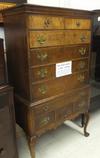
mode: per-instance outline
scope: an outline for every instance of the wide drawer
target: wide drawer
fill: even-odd
[[[70,90],[78,88],[83,86],[87,84],[85,83],[87,83],[89,78],[89,74],[88,71],[84,71],[86,72],[76,73],[72,75],[68,75],[64,77],[60,77],[52,80],[44,81],[46,82],[41,82],[37,84],[34,84],[33,82],[32,87],[32,97],[34,101],[40,100],[46,98],[50,97],[51,96],[57,95],[59,94],[68,92]]]
[[[91,31],[79,30],[66,30],[65,33],[65,42],[66,46],[68,44],[76,44],[89,43],[91,42]]]
[[[35,106],[34,107],[35,114],[38,115],[46,113],[53,111],[55,111],[60,108],[65,107],[72,102],[73,98],[72,97],[73,93],[74,92],[70,93],[66,95],[62,95],[51,100],[44,103],[39,104]],[[77,92],[76,90],[74,93],[76,94]],[[85,91],[87,91],[86,89]]]
[[[31,29],[64,29],[64,18],[62,17],[57,17],[42,15],[29,15],[28,18],[28,28]]]
[[[78,44],[87,43],[87,44],[91,42],[91,33],[90,31],[82,30],[67,30],[63,31],[59,30],[61,31],[29,31],[29,38],[30,48],[38,47],[49,46],[65,45],[74,44]]]
[[[72,60],[74,59],[88,57],[89,55],[89,45],[80,45],[78,46],[74,45],[76,46],[64,47],[55,47],[35,49],[30,50],[30,65],[32,66],[37,65],[41,65],[45,64],[54,63],[62,62],[68,60]]]
[[[31,68],[31,78],[32,82],[36,82],[36,81],[48,79],[55,78],[56,76],[56,64],[51,64],[53,65],[45,66],[47,65],[43,66],[40,66],[35,68]],[[80,60],[72,61],[72,73],[77,72],[78,72],[88,69],[88,59],[84,59]]]
[[[70,19],[66,18],[65,19],[65,29],[90,29],[91,27],[91,20],[89,19],[72,19],[68,18]]]

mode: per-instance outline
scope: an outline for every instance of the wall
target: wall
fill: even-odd
[[[61,7],[70,8],[80,9],[89,10],[99,9],[100,7],[100,0],[82,0],[84,1],[78,0],[26,0],[29,2],[27,3],[32,3],[40,5],[53,6]]]

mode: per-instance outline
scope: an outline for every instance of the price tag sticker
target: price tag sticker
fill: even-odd
[[[57,63],[56,66],[56,77],[60,77],[72,74],[72,61],[66,61],[68,62]]]

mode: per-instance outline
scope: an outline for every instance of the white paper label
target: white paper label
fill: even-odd
[[[72,61],[66,61],[68,62],[57,63],[56,66],[56,77],[59,77],[68,75],[72,74]]]

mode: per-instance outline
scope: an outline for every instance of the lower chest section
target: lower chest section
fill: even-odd
[[[31,108],[31,120],[34,125],[34,131],[36,135],[43,133],[47,130],[54,128],[59,125],[63,122],[68,119],[71,119],[76,115],[87,112],[89,107],[89,106],[90,88],[88,86],[84,88],[76,91],[74,91],[66,95],[60,96],[57,98],[51,100],[44,103],[38,104]]]

